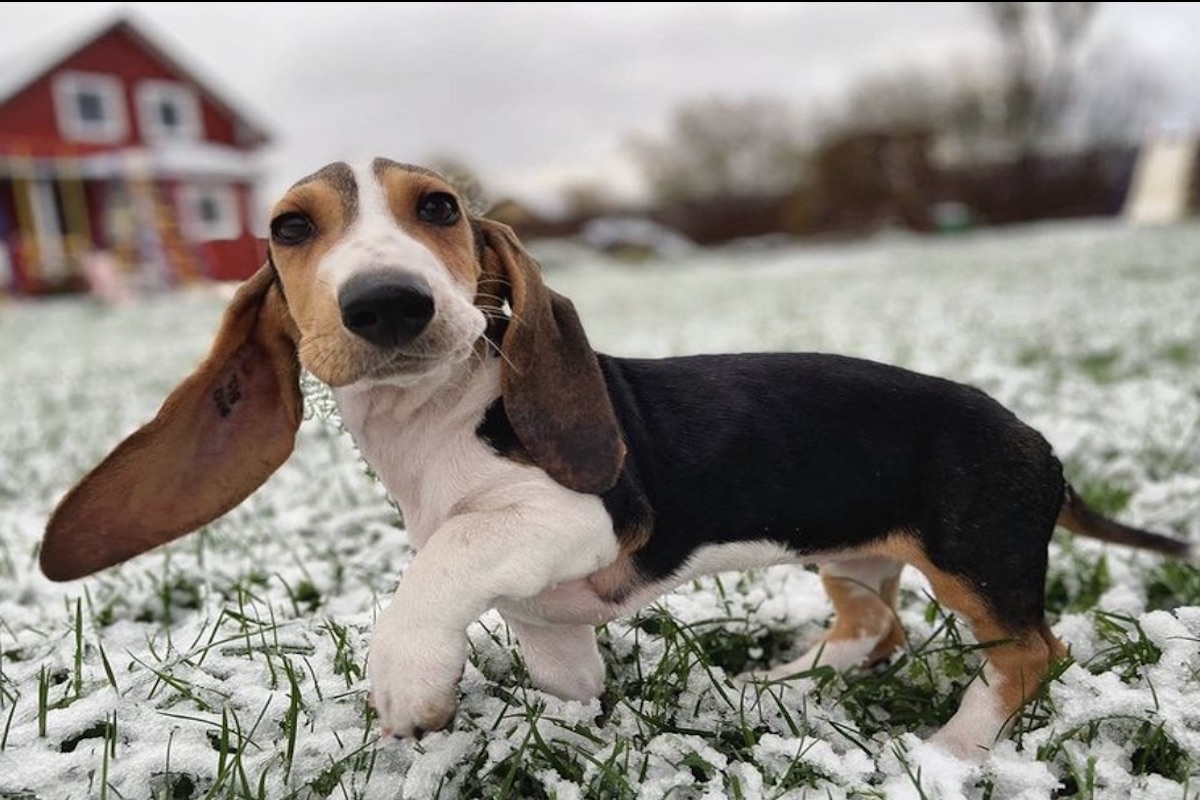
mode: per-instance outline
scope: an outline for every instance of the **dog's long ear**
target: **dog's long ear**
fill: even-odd
[[[294,328],[272,266],[267,264],[241,286],[227,309],[208,357],[168,396],[154,419],[132,434],[63,498],[48,523],[40,555],[42,571],[53,580],[71,580],[121,562],[192,531],[233,508],[262,484],[290,455],[303,410]]]
[[[538,264],[525,252],[509,227],[489,220],[477,220],[476,230],[481,238],[484,286],[507,285],[512,314],[501,343],[502,357],[501,388],[505,410],[518,439],[537,465],[563,486],[585,493],[600,493],[611,487],[619,476],[626,450],[596,354],[590,346],[571,301],[544,286]]]

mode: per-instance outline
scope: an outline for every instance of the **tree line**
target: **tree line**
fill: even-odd
[[[911,67],[860,77],[837,105],[800,103],[776,97],[705,97],[678,107],[662,135],[632,135],[626,143],[650,194],[646,214],[704,241],[776,231],[804,234],[828,232],[858,233],[886,223],[927,231],[945,223],[937,214],[956,205],[988,224],[1111,212],[1131,168],[1135,147],[1158,110],[1161,92],[1153,72],[1118,40],[1095,35],[1104,4],[1092,2],[978,2],[992,46],[984,59],[952,59],[935,67]],[[572,221],[615,210],[602,187],[578,184],[566,192]]]

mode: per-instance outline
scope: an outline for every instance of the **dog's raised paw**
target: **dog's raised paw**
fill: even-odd
[[[368,676],[372,685],[370,701],[378,717],[381,733],[386,737],[418,739],[425,733],[445,728],[452,720],[457,708],[457,689],[465,663],[465,647],[458,636],[433,636],[427,631],[420,633],[407,633],[382,625],[376,632],[368,657]]]
[[[376,707],[376,712],[380,719],[380,730],[381,738],[390,738],[402,740],[418,740],[428,733],[443,729],[452,721],[457,707],[456,699],[451,697],[449,701],[438,705],[415,709],[402,707],[398,704],[388,704]]]

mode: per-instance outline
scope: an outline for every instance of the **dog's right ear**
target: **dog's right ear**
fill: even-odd
[[[268,263],[240,287],[226,312],[207,359],[168,396],[154,419],[131,435],[62,499],[47,525],[40,556],[42,571],[53,580],[71,580],[116,564],[193,531],[235,507],[265,481],[290,455],[303,410],[296,346],[297,331],[290,316],[273,266]]]
[[[541,277],[540,269],[507,226],[484,218],[474,221],[482,241],[483,285],[502,293],[511,303],[512,315],[502,339],[501,389],[506,414],[520,442],[528,451],[533,461],[557,482],[575,491],[598,494],[608,490],[618,480],[626,455],[626,447],[596,354],[592,349],[571,301],[547,288]]]

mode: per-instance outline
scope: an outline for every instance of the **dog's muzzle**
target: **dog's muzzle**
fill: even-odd
[[[387,271],[363,274],[350,279],[337,293],[343,326],[357,336],[378,347],[396,347],[413,341],[428,325],[435,313],[435,304],[429,284],[417,275]]]

